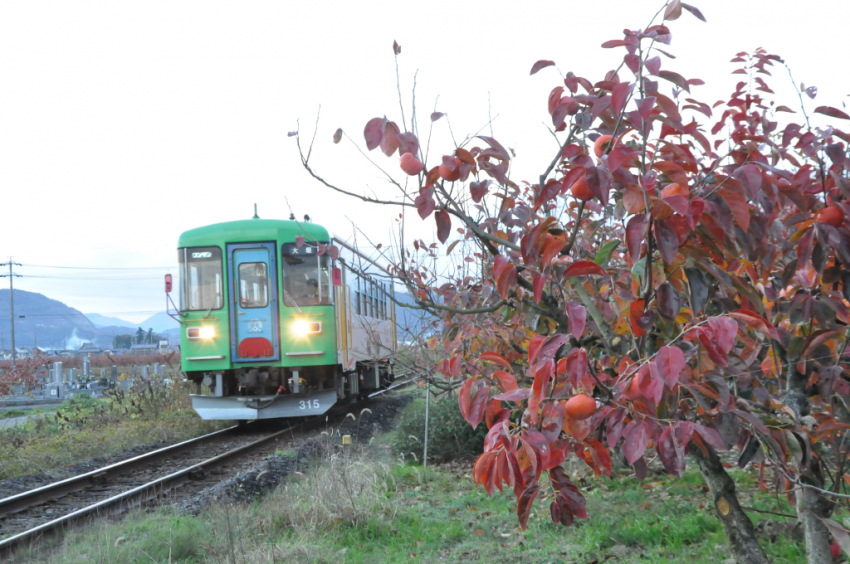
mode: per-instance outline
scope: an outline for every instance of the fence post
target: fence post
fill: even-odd
[[[427,381],[426,392],[426,399],[425,422],[424,442],[423,461],[423,470],[427,470],[427,460],[428,440],[429,418],[430,389],[430,377]]]

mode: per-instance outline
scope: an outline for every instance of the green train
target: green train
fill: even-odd
[[[354,401],[390,385],[394,379],[393,362],[397,338],[393,288],[376,264],[343,241],[334,239],[324,227],[306,221],[261,219],[255,214],[254,218],[210,225],[186,231],[179,238],[179,306],[168,296],[177,311],[171,315],[181,323],[181,365],[186,377],[194,383],[193,407],[203,419],[249,420],[320,415],[339,402]],[[166,292],[171,292],[171,278],[166,278]]]

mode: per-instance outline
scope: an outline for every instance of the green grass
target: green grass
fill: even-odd
[[[34,416],[19,425],[0,429],[0,481],[37,472],[46,472],[97,457],[111,455],[139,445],[159,441],[174,442],[194,437],[222,427],[224,422],[205,422],[193,411],[187,389],[179,384],[172,387],[157,384],[150,387],[140,387],[134,391],[122,392],[119,396],[105,399],[95,399],[83,393],[37,415],[31,410]]]
[[[31,410],[13,409],[8,409],[10,410],[0,411],[0,420],[7,419],[24,416],[35,413],[35,412]]]
[[[319,498],[337,494],[322,491],[308,476],[253,504],[238,507],[218,505],[197,517],[178,515],[168,508],[132,515],[118,523],[102,523],[70,535],[46,557],[42,550],[19,554],[16,561],[85,563],[98,562],[170,562],[186,562],[322,562],[338,564],[421,562],[520,562],[527,563],[612,561],[630,563],[675,563],[722,562],[730,557],[719,523],[711,510],[711,500],[698,473],[690,469],[680,481],[666,476],[650,476],[644,483],[622,476],[613,479],[588,477],[582,487],[587,499],[589,518],[567,529],[549,521],[547,500],[537,499],[526,532],[517,527],[514,492],[496,493],[492,498],[471,483],[470,466],[458,464],[425,471],[420,466],[379,465],[371,454],[350,469],[359,472],[375,472],[379,489],[352,501],[359,506],[353,516],[306,521]],[[735,472],[742,488],[742,504],[793,514],[786,500],[754,489],[751,475]],[[804,546],[782,537],[774,544],[764,544],[775,564],[805,562]],[[769,516],[752,512],[754,522]],[[582,475],[577,462],[570,474]]]

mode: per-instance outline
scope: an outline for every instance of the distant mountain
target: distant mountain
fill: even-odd
[[[86,314],[85,315],[96,327],[123,327],[136,329],[138,325],[119,318],[106,316],[94,313]]]
[[[32,348],[36,343],[41,347],[54,348],[77,348],[85,341],[96,340],[102,336],[100,330],[80,311],[38,293],[19,290],[14,290],[15,321],[15,346]],[[9,289],[1,289],[0,294],[0,348],[11,349],[11,331]],[[107,338],[111,343],[111,335]]]
[[[135,327],[140,327],[146,330],[151,328],[156,332],[164,332],[171,329],[177,329],[180,325],[177,321],[164,312],[160,312],[152,316],[141,323],[133,325]]]
[[[396,304],[395,306],[398,331],[398,340],[403,342],[411,340],[431,332],[431,329],[427,326],[433,322],[436,318],[420,309],[409,308]],[[395,297],[398,302],[415,306],[415,302],[409,294],[403,291],[396,290]]]

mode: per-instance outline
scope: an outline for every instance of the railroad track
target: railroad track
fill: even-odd
[[[257,436],[258,432],[245,432],[243,427],[235,426],[151,452],[95,470],[0,500],[0,538],[0,554],[6,554],[24,542],[31,541],[80,521],[116,514],[153,501],[192,483],[218,482],[219,476],[216,472],[245,456],[262,450],[284,437],[299,435],[321,426],[328,416],[344,415],[351,408],[360,408],[359,404],[336,406],[324,415],[285,423],[284,428]],[[411,384],[415,379],[407,379],[368,397]],[[210,457],[210,451],[218,451]]]

